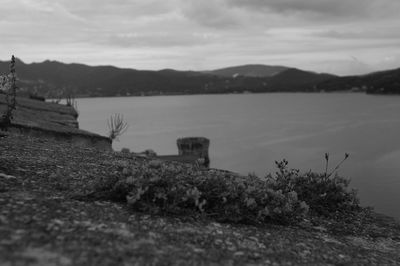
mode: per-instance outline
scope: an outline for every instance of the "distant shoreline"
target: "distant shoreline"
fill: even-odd
[[[101,98],[121,98],[138,97],[136,98],[145,97],[151,97],[174,96],[179,96],[202,95],[238,95],[261,94],[276,94],[280,93],[285,94],[357,94],[380,95],[398,95],[396,94],[373,94],[367,93],[360,91],[352,91],[344,90],[342,91],[333,91],[329,92],[323,91],[283,91],[263,92],[259,92],[237,93],[198,93],[182,94],[176,93],[178,94],[162,94],[140,95],[121,95],[99,96],[94,96],[78,95],[73,98],[78,99]],[[58,99],[52,98],[46,98],[46,101],[53,101]]]

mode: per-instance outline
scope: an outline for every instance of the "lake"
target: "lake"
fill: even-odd
[[[107,135],[107,120],[113,113],[122,113],[130,128],[113,146],[116,150],[126,147],[135,152],[152,149],[160,155],[177,153],[176,138],[201,135],[210,139],[210,152],[211,167],[231,170],[244,174],[254,172],[259,175],[275,172],[274,161],[286,158],[289,162],[289,166],[304,171],[312,170],[324,172],[325,166],[324,154],[329,151],[331,170],[348,152],[350,156],[339,169],[339,174],[352,180],[351,185],[358,190],[363,205],[374,206],[376,211],[400,218],[400,96],[376,96],[356,93],[272,93],[267,94],[164,96],[143,97],[91,98],[78,99],[79,120],[80,128],[104,135]]]

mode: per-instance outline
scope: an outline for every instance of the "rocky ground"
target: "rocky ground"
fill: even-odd
[[[400,226],[395,220],[366,210],[358,215],[341,221],[318,218],[307,219],[295,226],[270,225],[256,226],[223,223],[200,217],[184,217],[158,216],[134,212],[123,202],[113,202],[99,198],[95,199],[88,197],[93,191],[94,185],[100,177],[121,174],[121,165],[142,163],[146,158],[126,155],[115,152],[100,152],[96,149],[76,147],[60,142],[14,134],[0,135],[0,265],[185,265],[400,265]]]

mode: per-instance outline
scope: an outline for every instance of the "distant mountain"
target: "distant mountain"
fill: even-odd
[[[254,77],[270,77],[278,74],[283,71],[288,69],[288,67],[280,66],[272,66],[257,64],[248,64],[250,65],[245,65],[223,68],[210,71],[204,71],[204,73],[213,74],[218,76],[227,77],[235,77],[239,76]]]
[[[19,80],[19,87],[27,91],[36,92],[47,97],[55,97],[60,93],[65,92],[79,96],[106,96],[127,95],[158,94],[162,93],[169,94],[179,94],[199,92],[208,82],[212,82],[218,79],[217,77],[200,73],[185,71],[166,70],[156,71],[150,71],[118,68],[111,66],[89,66],[81,64],[66,64],[55,61],[46,61],[39,63],[26,64],[19,60],[16,66],[17,73]],[[9,62],[0,62],[0,73],[8,72]]]
[[[371,73],[366,75],[338,77],[333,79],[326,80],[318,84],[318,89],[329,91],[349,90],[352,91],[364,91],[368,93],[375,94],[400,94],[400,68],[396,69]]]
[[[297,69],[277,66],[251,65],[241,66],[212,71],[201,72],[191,71],[179,71],[171,69],[166,69],[158,71],[137,70],[110,66],[90,66],[82,64],[67,64],[49,60],[39,63],[26,64],[18,59],[16,66],[20,93],[31,94],[36,94],[51,98],[69,94],[81,97],[140,95],[156,95],[165,94],[169,95],[182,94],[238,93],[251,92],[296,91],[316,91],[319,83],[338,78],[336,76],[305,71]],[[8,73],[9,63],[0,61],[0,73]],[[234,71],[238,75],[231,75]]]
[[[290,68],[272,77],[271,77],[269,85],[277,91],[317,91],[317,85],[322,82],[325,81],[337,78],[337,76],[329,74],[322,74],[301,70],[294,68]]]

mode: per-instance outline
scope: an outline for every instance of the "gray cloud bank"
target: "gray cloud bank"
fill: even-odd
[[[398,15],[400,10],[400,1],[396,0],[210,0],[204,1],[190,0],[14,0],[2,0],[0,26],[1,41],[0,58],[4,60],[14,53],[26,61],[41,61],[48,58],[69,62],[80,62],[92,64],[113,64],[125,67],[153,69],[167,68],[188,69],[207,69],[249,63],[282,64],[320,71],[329,71],[340,74],[355,74],[378,69],[400,66],[400,20]],[[359,62],[355,65],[354,56]]]

